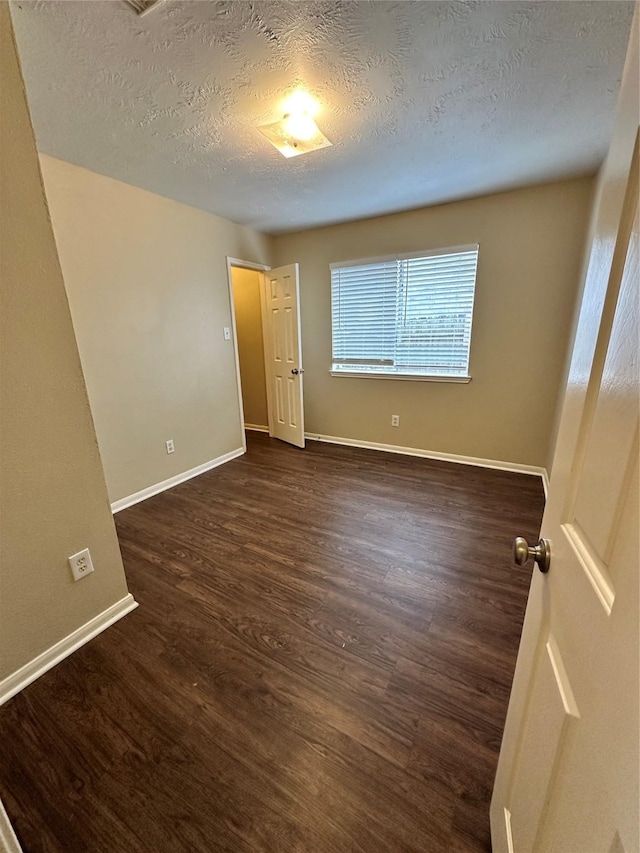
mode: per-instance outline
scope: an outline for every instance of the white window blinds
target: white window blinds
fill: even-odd
[[[429,252],[331,265],[333,371],[349,373],[446,377],[467,377],[478,251],[478,245]]]

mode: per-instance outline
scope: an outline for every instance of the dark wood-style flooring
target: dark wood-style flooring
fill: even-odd
[[[141,606],[35,682],[0,709],[0,793],[26,853],[170,853],[204,851],[291,853],[489,851],[488,808],[531,572],[511,566],[510,543],[515,534],[536,540],[544,502],[539,478],[311,442],[303,452],[261,435],[250,434],[247,455],[115,516],[130,588]]]

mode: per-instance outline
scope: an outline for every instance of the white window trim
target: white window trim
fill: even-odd
[[[475,251],[479,250],[479,242],[470,244],[458,245],[430,250],[426,250],[407,253],[398,253],[389,255],[342,261],[333,262],[329,264],[329,270],[345,268],[353,266],[362,266],[371,265],[393,261],[414,259],[415,258],[423,258]]]
[[[443,376],[439,375],[399,373],[397,374],[385,373],[337,371],[330,369],[329,372],[331,376],[336,377],[395,380],[437,382],[444,383],[467,384],[472,380],[472,375],[460,376]]]
[[[479,251],[479,242],[406,253],[398,253],[389,255],[333,262],[329,264],[329,270],[380,263],[417,258],[424,258],[450,254],[457,252],[464,252]],[[473,379],[470,374],[460,376],[423,374],[375,372],[367,371],[347,371],[330,369],[329,373],[332,377],[355,378],[434,382],[460,384],[468,384]],[[472,310],[472,323],[475,310],[475,286],[474,288],[474,304]]]

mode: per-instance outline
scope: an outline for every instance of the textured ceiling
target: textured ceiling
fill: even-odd
[[[482,0],[447,2],[349,2],[345,0],[303,0],[299,2],[223,2],[167,0],[141,19],[121,0],[71,2],[15,0],[12,9],[37,139],[42,152],[272,233],[386,213],[587,172],[596,169],[606,150],[634,5],[629,2],[513,2]],[[298,87],[312,93],[322,106],[316,122],[334,146],[286,161],[254,128],[282,118],[282,100]]]

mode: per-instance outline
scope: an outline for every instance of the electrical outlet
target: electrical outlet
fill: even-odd
[[[231,340],[231,331],[229,327],[225,327],[223,328],[224,338],[226,341]]]
[[[395,414],[391,416],[391,426],[394,427],[399,427],[400,420],[400,416],[396,414]]]
[[[166,450],[167,454],[171,454],[175,452],[174,441],[171,439],[166,441]]]
[[[85,549],[67,558],[75,581],[77,581],[94,571],[89,549]]]

